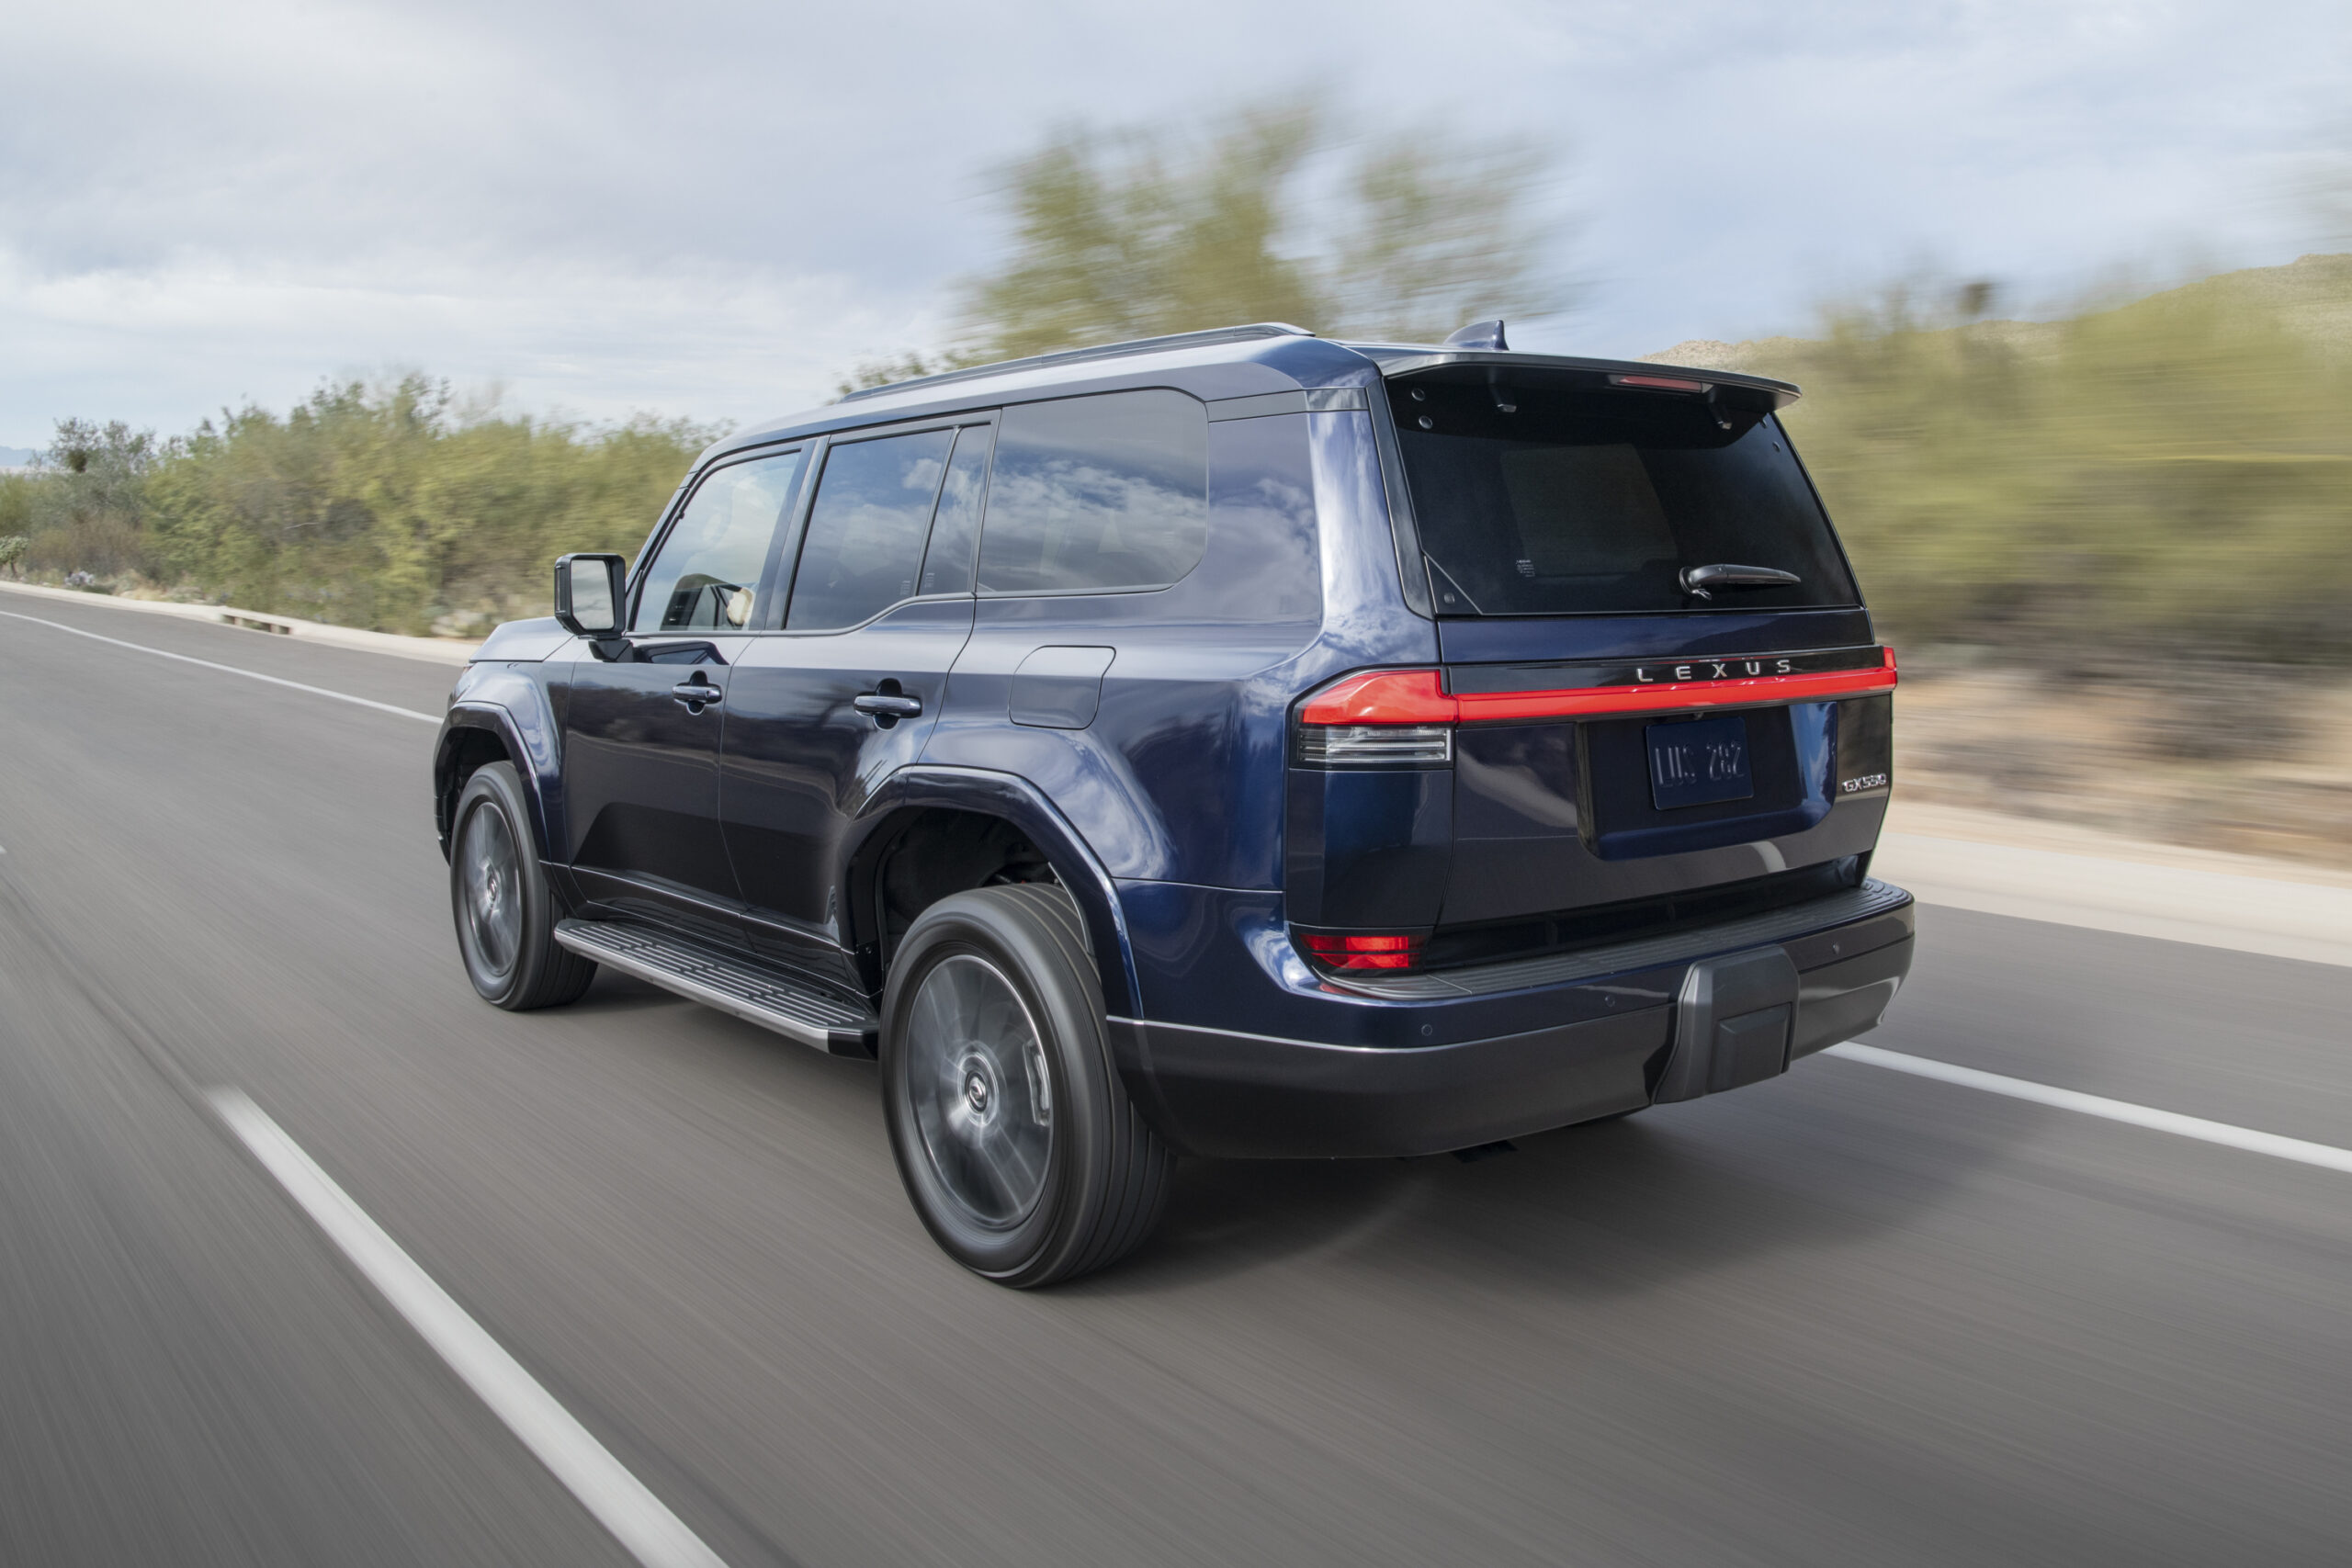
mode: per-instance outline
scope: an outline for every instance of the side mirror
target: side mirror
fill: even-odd
[[[554,615],[568,631],[585,637],[605,638],[619,635],[627,563],[619,555],[578,553],[562,556],[554,565]]]

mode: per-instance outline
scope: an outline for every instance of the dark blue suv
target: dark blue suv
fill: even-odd
[[[571,1001],[605,964],[839,1055],[878,1056],[888,1131],[914,1208],[947,1253],[993,1280],[1035,1286],[1098,1268],[1136,1246],[1162,1210],[1174,1154],[1292,1158],[1451,1152],[1753,1083],[1878,1022],[1911,963],[1910,897],[1866,875],[1888,796],[1893,663],[1777,413],[1797,389],[1755,377],[1510,352],[1492,322],[1433,346],[1340,344],[1278,324],[1200,333],[1002,364],[888,386],[721,441],[697,462],[637,558],[572,555],[557,563],[556,617],[500,627],[457,685],[435,757],[438,814],[464,964],[484,999],[514,1010]]]

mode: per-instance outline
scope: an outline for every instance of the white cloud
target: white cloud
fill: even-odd
[[[854,361],[935,339],[951,280],[984,264],[993,239],[978,175],[1060,118],[1146,118],[1285,87],[1320,86],[1377,128],[1430,118],[1566,148],[1588,223],[1559,265],[1599,283],[1582,315],[1514,333],[1523,344],[1617,353],[1803,325],[1811,302],[1928,258],[2047,297],[2118,263],[2284,261],[2302,239],[2277,188],[2334,114],[2352,43],[2352,11],[2319,2],[1880,6],[1829,0],[1762,8],[1379,0],[1207,1],[1160,10],[1076,4],[790,6],[714,0],[662,8],[579,4],[342,6],[88,0],[14,17],[0,75],[0,443],[37,445],[57,414],[119,415],[174,429],[246,396],[282,406],[325,375],[407,364],[597,417],[640,408],[750,420],[819,399]]]
[[[823,400],[832,374],[882,342],[924,342],[941,326],[919,311],[891,313],[844,276],[780,277],[762,268],[685,263],[643,272],[583,263],[543,262],[501,269],[415,257],[335,267],[266,268],[220,258],[182,258],[156,265],[40,276],[0,258],[0,330],[16,344],[14,380],[50,390],[53,407],[99,415],[130,406],[184,411],[163,420],[176,428],[225,403],[291,401],[324,376],[365,376],[417,367],[476,387],[496,383],[521,406],[606,420],[647,410],[745,420]]]

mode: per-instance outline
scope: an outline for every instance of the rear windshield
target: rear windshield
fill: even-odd
[[[1389,387],[1407,473],[1440,615],[1545,615],[1854,606],[1859,597],[1825,516],[1774,418],[1756,411],[1724,408],[1690,394],[1404,379]],[[1796,575],[1795,585],[1716,587],[1709,599],[1684,591],[1681,571],[1711,564],[1768,568]]]

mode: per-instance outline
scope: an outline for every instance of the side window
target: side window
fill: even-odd
[[[973,555],[980,523],[982,500],[993,433],[989,426],[967,426],[959,432],[940,499],[922,572],[920,592],[925,594],[969,593],[973,583]]]
[[[703,479],[643,574],[631,628],[635,632],[739,629],[747,625],[762,568],[778,523],[793,493],[805,454],[796,451],[718,468]]]
[[[1173,583],[1199,563],[1207,533],[1207,436],[1205,409],[1198,400],[1171,390],[1153,389],[1103,394],[1012,407],[1001,416],[980,551],[979,583],[982,592],[1006,594],[1159,588]]]
[[[827,453],[784,624],[788,630],[830,630],[855,626],[914,592],[934,503],[939,495],[955,431],[941,429],[837,446]]]

